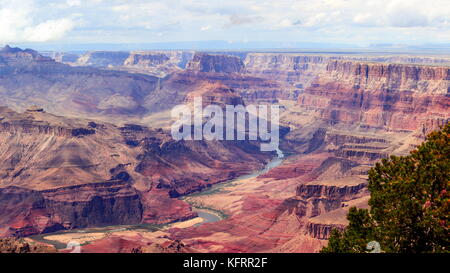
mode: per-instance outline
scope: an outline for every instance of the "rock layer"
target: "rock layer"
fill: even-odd
[[[447,122],[449,117],[450,99],[447,94],[450,85],[449,78],[450,69],[443,67],[427,67],[408,65],[367,64],[355,62],[341,61],[335,61],[328,64],[325,73],[311,84],[299,97],[298,101],[301,106],[310,111],[311,114],[323,119],[332,124],[337,123],[358,124],[362,127],[371,127],[383,129],[400,131],[404,130],[413,131],[428,126],[434,123],[432,128],[426,128],[426,131],[430,131]]]
[[[214,184],[249,172],[263,165],[272,155],[260,153],[258,143],[211,142],[175,141],[165,131],[151,129],[138,125],[128,124],[122,127],[81,119],[65,118],[46,113],[39,108],[34,108],[24,113],[18,113],[4,107],[0,107],[0,155],[4,159],[0,165],[0,205],[1,209],[0,236],[25,236],[59,230],[107,225],[149,223],[165,223],[192,218],[196,215],[187,204],[175,198],[199,190]]]
[[[281,125],[290,127],[283,136],[281,147],[290,157],[280,166],[258,177],[233,182],[208,195],[189,197],[191,202],[220,211],[229,216],[226,220],[194,227],[169,229],[162,232],[170,247],[159,250],[176,249],[182,243],[190,246],[188,251],[213,252],[316,252],[325,244],[332,228],[343,229],[347,224],[345,216],[350,206],[367,207],[368,193],[366,187],[367,171],[375,162],[391,154],[402,155],[414,148],[426,134],[449,120],[449,70],[443,58],[396,56],[380,56],[280,53],[214,53],[164,52],[102,53],[86,55],[98,68],[69,66],[57,63],[30,50],[7,48],[0,52],[0,92],[6,104],[29,110],[22,114],[0,107],[0,155],[5,159],[0,165],[1,206],[8,212],[0,226],[2,234],[26,235],[60,229],[112,223],[164,223],[189,219],[196,216],[189,204],[177,198],[206,189],[214,184],[232,179],[262,167],[275,154],[262,154],[256,142],[174,141],[165,130],[148,128],[144,123],[156,126],[156,122],[168,118],[167,112],[176,104],[191,103],[194,97],[202,96],[205,103],[223,104],[281,104]],[[110,247],[119,251],[142,251],[154,241],[144,241],[138,232],[134,236],[117,235],[91,244],[88,251],[102,250]],[[103,118],[117,115],[123,124],[116,126],[91,120],[67,119],[48,114],[39,107],[29,108],[33,104],[51,106],[53,112],[96,115]]]

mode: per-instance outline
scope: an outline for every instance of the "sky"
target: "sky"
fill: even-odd
[[[403,44],[450,43],[450,0],[319,0],[315,1],[307,0],[175,0],[61,0],[57,1],[27,0],[0,0],[0,44],[33,43],[37,44],[56,43],[150,43],[184,41],[199,41],[218,40],[243,43],[265,41],[335,43],[354,44],[361,46],[384,43]]]

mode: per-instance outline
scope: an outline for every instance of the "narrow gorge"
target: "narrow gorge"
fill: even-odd
[[[0,51],[0,93],[2,100],[0,111],[0,154],[4,160],[0,163],[0,236],[26,237],[36,235],[62,243],[87,235],[85,252],[129,252],[133,250],[158,251],[177,245],[187,252],[317,252],[325,245],[333,228],[342,229],[347,225],[346,214],[351,206],[368,207],[367,172],[376,162],[391,155],[405,155],[423,140],[428,133],[450,122],[450,68],[446,56],[394,56],[390,55],[275,52],[237,52],[155,51],[62,53],[48,52],[44,56],[35,51],[6,47]],[[176,141],[170,136],[171,108],[179,104],[189,104],[199,95],[208,103],[219,105],[279,105],[282,159],[276,159],[276,152],[260,152],[259,141]],[[223,218],[206,222],[193,207],[207,209]],[[106,233],[95,229],[110,227]]]

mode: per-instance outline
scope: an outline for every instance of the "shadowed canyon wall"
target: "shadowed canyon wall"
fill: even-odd
[[[196,216],[190,205],[179,198],[261,168],[275,155],[271,153],[260,153],[258,142],[208,141],[175,141],[159,120],[172,121],[167,113],[176,104],[192,102],[193,97],[202,96],[205,102],[220,104],[279,104],[281,108],[281,124],[285,130],[281,144],[282,150],[291,155],[282,165],[246,182],[237,183],[211,197],[200,197],[195,200],[218,210],[224,210],[230,217],[226,220],[190,228],[169,230],[166,236],[189,243],[195,251],[237,252],[264,251],[288,252],[295,251],[316,251],[325,244],[332,228],[344,228],[347,223],[345,217],[350,206],[367,207],[368,193],[366,187],[367,171],[374,163],[390,154],[404,155],[422,141],[427,133],[448,122],[450,115],[450,71],[446,58],[423,56],[377,56],[318,54],[245,52],[237,54],[175,51],[89,52],[77,58],[70,57],[70,65],[59,63],[34,51],[7,48],[0,51],[0,86],[1,104],[11,108],[0,107],[0,171],[0,206],[1,210],[0,235],[23,236],[58,230],[111,224],[162,223],[189,219]],[[114,117],[120,121],[116,125],[106,122]],[[63,114],[78,118],[63,118]]]

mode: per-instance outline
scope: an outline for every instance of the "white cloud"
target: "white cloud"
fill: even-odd
[[[205,26],[204,26],[199,29],[202,31],[206,31],[211,29],[212,27],[209,25]]]
[[[28,0],[20,1],[0,0],[0,41],[46,41],[66,38],[66,33],[71,32],[71,39],[84,42],[98,41],[135,42],[152,42],[165,40],[201,40],[210,39],[235,40],[310,40],[352,42],[352,39],[360,41],[393,40],[411,39],[411,33],[423,35],[414,39],[430,42],[450,42],[450,6],[447,0],[336,0],[285,0],[281,1],[265,0],[229,0],[225,1],[199,0],[60,0]],[[163,37],[156,34],[164,33]]]
[[[17,42],[44,42],[61,39],[69,31],[74,28],[74,22],[68,18],[57,19],[35,18],[38,10],[34,2],[30,0],[20,1],[21,2],[11,1],[0,1],[0,42],[6,43]]]
[[[82,4],[81,1],[82,0],[67,0],[66,3],[68,7],[72,7],[79,6]]]
[[[429,22],[427,16],[420,7],[419,3],[409,2],[404,2],[395,2],[388,8],[387,15],[389,25],[395,27],[410,27],[427,26]]]
[[[24,36],[28,41],[37,42],[44,42],[61,39],[69,31],[74,27],[74,23],[68,19],[60,19],[58,20],[49,20],[39,24],[35,26],[25,28],[23,32]]]

